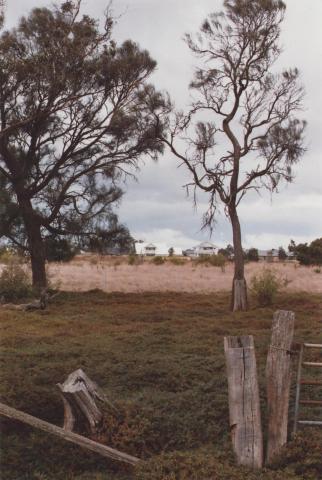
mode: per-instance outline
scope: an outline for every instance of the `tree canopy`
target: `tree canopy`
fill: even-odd
[[[105,218],[111,206],[121,198],[122,192],[118,184],[124,175],[133,174],[141,157],[148,155],[155,159],[164,147],[157,134],[162,134],[164,125],[160,123],[156,132],[151,110],[166,109],[166,100],[146,81],[157,65],[148,52],[129,40],[118,46],[112,39],[113,19],[108,11],[105,17],[104,29],[100,29],[98,21],[80,13],[81,0],[64,2],[60,7],[34,9],[28,17],[22,17],[17,28],[3,32],[0,38],[0,118],[1,122],[0,143],[0,156],[1,194],[12,199],[7,205],[13,209],[18,206],[31,257],[34,284],[45,285],[43,238],[47,235],[81,235],[92,234],[93,219]],[[9,212],[2,212],[2,219],[7,219],[1,233],[17,238],[8,221]]]
[[[301,265],[322,265],[322,238],[314,239],[308,246],[308,243],[302,243],[296,244],[292,239],[288,248],[290,252],[294,253],[295,256]]]
[[[288,182],[293,180],[292,167],[301,157],[304,151],[303,140],[305,122],[297,116],[302,107],[303,89],[299,82],[299,73],[296,68],[286,69],[279,73],[274,73],[272,67],[282,51],[279,45],[280,27],[283,20],[286,6],[281,0],[224,0],[224,11],[212,13],[205,19],[197,35],[187,34],[185,38],[188,46],[197,59],[195,73],[190,85],[194,100],[188,112],[176,112],[173,119],[170,136],[160,136],[191,174],[191,180],[187,185],[188,190],[204,192],[208,197],[208,205],[203,224],[212,228],[219,205],[223,207],[232,224],[234,251],[235,272],[233,286],[232,305],[235,310],[247,309],[247,290],[244,274],[244,264],[241,231],[237,208],[244,196],[251,190],[257,191],[263,187],[276,192],[282,179]],[[187,148],[182,148],[181,138]]]

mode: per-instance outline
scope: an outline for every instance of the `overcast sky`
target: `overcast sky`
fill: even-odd
[[[322,75],[322,39],[321,32],[322,0],[286,0],[287,12],[282,28],[282,39],[283,51],[278,64],[281,68],[297,66],[301,73],[301,79],[306,91],[304,116],[308,123],[306,135],[307,152],[296,167],[296,177],[294,183],[280,187],[280,193],[272,196],[267,192],[262,192],[261,196],[253,195],[244,198],[239,209],[244,247],[275,248],[281,245],[287,247],[291,238],[298,242],[309,242],[322,235],[322,136],[321,125],[322,97],[321,93]],[[184,32],[196,32],[207,14],[221,9],[222,0],[113,0],[113,11],[118,18],[113,37],[119,42],[129,38],[138,42],[142,48],[147,48],[159,65],[151,80],[159,90],[167,90],[177,107],[183,108],[189,104],[188,84],[192,76],[194,59],[182,39]],[[183,167],[178,168],[178,162],[168,151],[155,163],[148,161],[142,166],[137,182],[129,181],[125,187],[126,192],[118,212],[122,222],[126,223],[135,238],[151,242],[162,242],[170,246],[187,248],[194,245],[200,240],[209,239],[209,232],[200,232],[201,218],[207,206],[201,202],[196,210],[182,187],[188,177]],[[32,7],[49,5],[48,0],[6,0],[7,27],[14,25],[20,16],[27,13]],[[219,215],[211,240],[220,247],[232,242],[231,226],[224,215]],[[97,18],[102,14],[108,2],[104,0],[83,0],[84,10]]]

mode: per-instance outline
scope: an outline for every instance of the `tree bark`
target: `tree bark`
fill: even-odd
[[[241,237],[241,233],[240,224],[237,212],[236,206],[234,205],[229,207],[229,214],[233,232],[234,260],[234,275],[232,289],[231,303],[231,307],[232,311],[243,311],[248,309],[247,284],[244,275],[244,260],[242,244]]]
[[[46,288],[47,282],[45,263],[45,249],[43,240],[41,234],[41,225],[29,199],[24,198],[19,195],[17,195],[23,218],[26,230],[28,242],[28,249],[30,254],[32,273],[32,283],[34,288],[40,291]]]

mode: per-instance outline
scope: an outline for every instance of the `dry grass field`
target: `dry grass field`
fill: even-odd
[[[231,286],[233,274],[233,266],[230,262],[224,268],[202,265],[197,265],[193,262],[188,260],[182,265],[175,265],[168,260],[162,265],[154,265],[150,260],[145,260],[142,264],[134,265],[129,265],[127,257],[102,257],[96,256],[84,257],[78,256],[71,263],[63,264],[53,263],[48,266],[49,277],[53,284],[66,291],[85,291],[97,289],[107,292],[137,293],[146,292],[177,292],[206,293],[229,290]],[[322,292],[322,273],[313,267],[306,267],[300,266],[295,263],[257,263],[253,262],[246,264],[246,278],[249,282],[252,276],[258,274],[265,268],[269,268],[277,273],[280,277],[289,281],[286,290],[290,292],[306,292],[317,293]]]

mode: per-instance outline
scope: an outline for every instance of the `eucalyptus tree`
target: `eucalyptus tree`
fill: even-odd
[[[119,200],[122,193],[117,182],[125,175],[132,174],[142,156],[150,155],[155,159],[164,147],[160,139],[164,127],[161,123],[157,131],[153,125],[151,110],[166,109],[166,100],[146,81],[157,65],[148,52],[129,40],[118,46],[112,39],[113,18],[107,11],[102,28],[96,19],[81,14],[81,0],[65,2],[52,8],[34,8],[28,17],[22,17],[17,27],[3,32],[0,38],[0,174],[3,178],[2,184],[17,206],[25,229],[32,268],[33,284],[38,287],[46,286],[44,239],[47,235],[89,235],[94,220],[104,216],[112,204]],[[147,94],[150,100],[148,107],[145,100]]]
[[[237,207],[248,192],[265,188],[275,192],[282,179],[289,183],[293,178],[292,167],[303,154],[303,136],[305,122],[296,117],[302,106],[303,90],[299,82],[299,71],[295,68],[276,73],[272,69],[281,52],[279,44],[280,28],[285,12],[285,3],[280,0],[225,0],[223,12],[210,14],[205,20],[196,36],[187,34],[185,38],[190,49],[199,61],[190,87],[193,93],[194,100],[188,113],[177,112],[174,117],[170,135],[160,137],[187,168],[191,175],[191,181],[186,185],[195,191],[203,191],[208,197],[208,209],[204,217],[204,225],[212,228],[219,205],[223,205],[232,225],[234,254],[234,273],[231,304],[233,310],[247,310],[247,287],[245,279],[241,229]],[[160,116],[155,114],[157,128],[160,123]],[[184,151],[180,139],[185,141]]]

